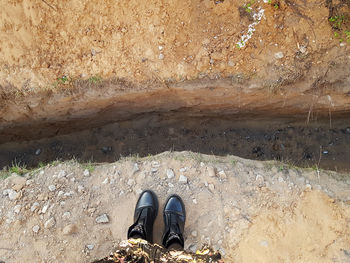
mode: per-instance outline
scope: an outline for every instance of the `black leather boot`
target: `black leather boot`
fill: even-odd
[[[134,224],[129,227],[128,232],[128,238],[141,238],[148,241],[148,242],[153,243],[153,225],[157,215],[158,211],[158,202],[157,197],[153,191],[149,190],[146,190],[141,193],[136,205],[134,215]]]
[[[181,198],[177,195],[171,195],[168,199],[164,207],[163,216],[165,228],[162,240],[162,243],[165,248],[180,246],[183,250],[184,246],[184,241],[183,234],[186,217],[185,207],[183,202]]]

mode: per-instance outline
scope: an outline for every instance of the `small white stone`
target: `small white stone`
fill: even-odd
[[[83,175],[87,177],[90,176],[90,173],[88,169],[85,169],[83,173]]]
[[[197,237],[197,231],[192,231],[191,234],[193,237]]]
[[[226,174],[223,170],[218,173],[220,178],[223,179],[227,179],[227,175]]]
[[[44,170],[41,170],[39,173],[39,175],[44,175],[45,171],[44,173]]]
[[[158,48],[160,51],[163,50],[163,46],[158,46]]]
[[[309,184],[306,184],[305,187],[307,190],[311,190],[312,188],[313,187]]]
[[[48,190],[52,192],[56,190],[56,186],[55,185],[51,185],[47,188],[50,189]]]
[[[40,206],[38,202],[34,202],[33,205],[32,205],[30,210],[32,211],[30,212],[33,212],[37,210],[39,206]]]
[[[175,187],[174,186],[172,183],[168,183],[168,187],[171,188]]]
[[[340,47],[342,47],[346,46],[346,43],[340,43]]]
[[[283,177],[279,176],[278,179],[278,180],[280,183],[284,182],[284,181]]]
[[[57,178],[62,178],[66,176],[66,172],[64,170],[60,170],[57,176]]]
[[[214,192],[215,188],[214,184],[209,184],[208,187],[211,192]]]
[[[200,162],[200,166],[203,167],[204,167],[205,164],[202,162]]]
[[[89,244],[86,246],[89,250],[93,250],[94,248],[94,244]]]
[[[179,183],[187,184],[188,180],[186,176],[182,175],[180,175],[179,179]]]
[[[108,184],[109,182],[109,178],[108,177],[106,178],[105,179],[102,183],[103,184]]]
[[[8,196],[11,201],[14,200],[18,199],[20,197],[20,193],[15,191],[16,190],[10,189],[8,189]]]
[[[135,184],[135,180],[133,179],[129,179],[127,183],[129,186],[133,186]]]
[[[178,170],[182,173],[183,173],[188,169],[185,167],[183,167]]]
[[[160,53],[162,54],[159,54],[159,59],[162,60],[164,59],[164,54]]]
[[[56,222],[54,217],[49,218],[46,222],[45,221],[44,227],[48,229],[49,229],[55,226]]]
[[[109,219],[107,214],[103,214],[99,216],[95,219],[96,223],[101,223],[106,224],[104,223],[109,223]]]
[[[21,205],[16,205],[13,209],[14,213],[18,214],[19,213],[21,209]]]
[[[152,161],[151,166],[154,168],[159,168],[160,166],[160,162],[158,161]]]
[[[64,193],[63,191],[59,191],[57,195],[57,197],[60,197],[65,194]]]
[[[49,202],[47,203],[43,206],[43,207],[41,211],[42,214],[45,214],[46,213],[49,206]]]
[[[71,213],[68,211],[67,211],[63,213],[62,218],[66,220],[70,218],[71,217]]]
[[[32,227],[32,231],[35,233],[39,233],[38,232],[40,229],[41,228],[37,225],[35,225]]]
[[[214,167],[210,166],[207,167],[207,172],[209,177],[215,177],[216,176],[216,172]]]
[[[274,57],[277,59],[282,59],[284,56],[283,52],[278,52],[274,54]]]
[[[137,173],[140,169],[139,168],[138,164],[136,163],[135,162],[133,169],[133,174]]]
[[[173,170],[171,169],[167,169],[166,173],[169,180],[170,179],[171,179],[175,177],[175,174]]]
[[[37,149],[35,152],[35,155],[40,155],[41,151],[41,149]]]
[[[194,204],[197,204],[197,200],[195,199],[192,200]]]
[[[80,185],[79,184],[77,188],[78,192],[78,193],[82,193],[84,190],[84,186]]]

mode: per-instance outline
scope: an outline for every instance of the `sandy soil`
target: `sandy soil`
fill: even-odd
[[[21,177],[14,175],[1,181],[0,240],[0,259],[6,262],[88,262],[104,256],[110,252],[118,241],[125,238],[127,228],[132,221],[133,208],[139,193],[144,189],[151,188],[158,194],[161,205],[165,202],[166,196],[171,193],[179,193],[183,198],[187,208],[188,218],[185,231],[186,249],[193,251],[205,244],[209,244],[216,249],[220,250],[227,262],[350,262],[350,186],[349,175],[342,175],[332,172],[309,170],[295,168],[287,169],[274,163],[251,161],[231,156],[223,158],[186,152],[180,153],[169,153],[143,158],[127,158],[116,163],[97,165],[96,167],[69,162],[58,164],[36,170],[31,176]],[[162,232],[162,216],[157,217],[155,231],[155,238],[158,243]],[[108,220],[104,223],[97,223],[97,218],[106,213]]]

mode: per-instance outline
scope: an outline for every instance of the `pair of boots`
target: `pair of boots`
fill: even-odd
[[[186,217],[185,207],[181,198],[177,195],[170,195],[167,200],[164,207],[163,214],[164,223],[165,227],[162,239],[162,243],[165,248],[174,248],[179,249],[184,248],[184,241],[183,234]],[[158,213],[158,202],[157,197],[154,192],[150,190],[147,190],[142,192],[136,204],[134,215],[134,224],[129,227],[128,232],[128,238],[141,238],[153,244],[153,225]]]

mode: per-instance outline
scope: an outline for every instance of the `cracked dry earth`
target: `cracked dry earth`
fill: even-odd
[[[103,257],[110,253],[119,241],[126,238],[127,227],[132,223],[134,205],[140,192],[145,189],[153,189],[158,195],[161,207],[170,193],[177,193],[183,197],[187,210],[188,217],[185,229],[185,249],[193,251],[207,244],[220,251],[227,262],[350,262],[350,176],[333,172],[291,167],[280,163],[251,161],[232,156],[220,157],[184,152],[166,152],[160,155],[143,158],[126,158],[111,164],[99,164],[94,167],[82,165],[72,161],[48,166],[37,170],[23,177],[14,174],[0,182],[1,191],[0,208],[0,260],[7,262],[89,262]],[[155,223],[155,241],[160,242],[163,226],[161,213]]]

